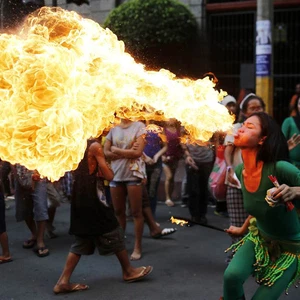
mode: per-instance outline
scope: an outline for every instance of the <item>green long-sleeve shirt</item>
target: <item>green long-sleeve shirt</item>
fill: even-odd
[[[286,184],[289,186],[300,186],[300,170],[288,162],[282,161],[276,162],[276,169],[274,168],[274,164],[264,164],[262,172],[261,182],[256,192],[248,192],[244,184],[242,173],[244,167],[243,163],[236,168],[236,173],[241,182],[243,195],[244,205],[246,211],[257,219],[257,226],[260,231],[271,238],[281,240],[287,240],[300,241],[300,220],[297,212],[297,208],[300,208],[300,200],[292,200],[296,208],[291,211],[287,211],[286,206],[282,205],[274,207],[269,206],[265,199],[266,194],[268,189],[274,187],[267,175],[273,175],[277,177],[279,184]]]
[[[297,126],[293,118],[294,117],[289,117],[284,120],[284,121],[281,128],[283,133],[287,140],[288,140],[295,134],[300,134],[300,131]],[[289,152],[289,154],[291,162],[299,168],[300,168],[300,144],[299,144]]]

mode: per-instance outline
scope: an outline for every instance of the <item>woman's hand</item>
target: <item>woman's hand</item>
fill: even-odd
[[[190,156],[191,155],[187,156],[185,161],[187,165],[188,164],[192,168],[195,170],[198,170],[199,169],[192,157]]]
[[[224,230],[224,231],[230,235],[236,236],[240,236],[244,235],[244,231],[242,227],[230,226],[229,228]]]
[[[282,184],[273,192],[271,196],[275,199],[281,198],[284,202],[290,201],[298,197],[298,196],[300,192],[300,187],[289,187],[288,185],[284,184]]]
[[[148,156],[144,154],[144,160],[147,165],[153,165],[154,163],[153,159]]]
[[[230,167],[227,172],[227,178],[228,182],[236,186],[240,185],[239,184],[239,182],[234,178],[234,174],[235,174],[234,170]]]
[[[119,147],[113,146],[111,146],[110,151],[114,153],[116,153],[116,152],[118,148]]]
[[[300,134],[296,134],[296,133],[287,141],[288,145],[288,149],[291,150],[297,146],[300,142]]]

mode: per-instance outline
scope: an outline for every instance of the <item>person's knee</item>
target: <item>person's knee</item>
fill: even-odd
[[[116,217],[123,217],[121,216],[125,217],[126,215],[126,213],[124,209],[120,208],[114,208],[114,212]]]
[[[142,210],[143,209],[132,209],[132,217],[135,218],[142,218],[143,217]]]
[[[238,285],[242,283],[241,281],[242,276],[242,272],[237,268],[232,268],[231,269],[230,264],[225,271],[224,274],[224,285],[231,286]]]

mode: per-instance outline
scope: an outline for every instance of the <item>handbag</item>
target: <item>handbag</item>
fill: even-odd
[[[226,174],[227,170],[226,167],[226,163],[224,157],[225,146],[221,145],[219,145],[217,149],[216,157],[212,172],[211,171],[209,182],[210,188],[213,195],[217,200],[221,201],[226,199],[227,190],[227,186],[225,183]]]

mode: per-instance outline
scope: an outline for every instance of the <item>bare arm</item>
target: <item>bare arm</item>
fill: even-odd
[[[162,148],[154,155],[153,160],[155,163],[156,163],[161,156],[165,153],[166,153],[168,146],[167,148],[167,143],[164,143]]]
[[[113,179],[114,175],[113,171],[111,169],[105,159],[103,151],[101,145],[97,142],[96,142],[92,144],[91,145],[89,149],[90,154],[96,159],[98,166],[99,169],[105,180],[111,181]]]
[[[104,148],[104,155],[108,158],[106,159],[113,160],[119,159],[121,158],[120,156],[116,154],[111,151],[112,144],[110,140],[106,139],[105,141]]]
[[[136,141],[130,149],[122,149],[115,146],[111,146],[111,152],[114,154],[118,155],[119,157],[131,159],[138,158],[142,156],[145,144],[144,137],[143,135],[142,135],[138,137]]]
[[[250,224],[250,220],[252,217],[253,216],[249,215],[242,226],[243,227],[230,226],[229,229],[225,229],[225,233],[226,232],[231,235],[237,236],[241,236],[245,234],[247,231]]]
[[[233,162],[232,159],[233,152],[234,150],[234,146],[230,144],[228,146],[227,144],[225,148],[224,155],[225,161],[227,166],[231,166]]]
[[[234,145],[228,145],[225,147],[224,156],[224,157],[228,171],[228,175],[227,180],[231,183],[235,185],[239,184],[238,183],[234,177],[234,170],[232,167],[233,159]]]

